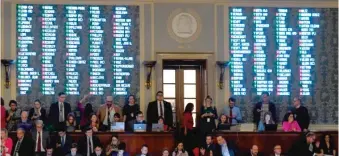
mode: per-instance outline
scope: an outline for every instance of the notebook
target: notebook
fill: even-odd
[[[146,124],[134,124],[134,132],[146,132]]]
[[[125,130],[125,123],[123,122],[116,122],[112,124],[111,127],[111,131],[116,132],[124,132]]]
[[[152,124],[152,132],[163,132],[164,130],[164,125],[162,124]]]

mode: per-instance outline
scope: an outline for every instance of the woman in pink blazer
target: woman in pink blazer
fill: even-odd
[[[283,125],[283,130],[286,132],[301,132],[301,129],[297,121],[296,121],[293,113],[290,112],[286,114],[284,118]]]
[[[5,156],[7,154],[11,155],[13,144],[13,143],[12,139],[8,137],[8,133],[7,129],[3,128],[1,130],[1,151],[3,156]]]

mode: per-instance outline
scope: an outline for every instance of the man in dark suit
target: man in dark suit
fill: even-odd
[[[18,128],[17,131],[17,140],[13,146],[12,150],[13,156],[33,156],[35,155],[34,148],[34,141],[29,136],[25,135],[25,129],[23,128]]]
[[[225,155],[233,156],[237,156],[237,149],[235,145],[231,142],[226,141],[224,137],[220,135],[218,136],[217,137],[218,146],[216,146],[216,152],[221,156],[227,156]],[[213,155],[215,155],[214,152]]]
[[[301,99],[296,97],[293,102],[295,109],[293,111],[294,115],[295,113],[295,118],[299,125],[302,131],[306,132],[308,129],[310,123],[310,119],[309,115],[308,110],[307,108],[301,105]]]
[[[67,155],[65,154],[70,153],[71,146],[73,141],[72,137],[67,134],[66,132],[66,128],[64,127],[59,127],[58,132],[58,136],[56,136],[55,141],[56,149],[56,153],[58,153],[58,155]]]
[[[140,111],[139,110],[136,114],[136,119],[134,120],[129,121],[127,127],[129,127],[125,130],[128,131],[134,131],[134,124],[146,124],[146,121],[144,120],[144,116],[142,112]]]
[[[61,91],[58,95],[58,102],[53,103],[50,107],[49,118],[48,117],[50,124],[52,124],[54,128],[58,128],[56,127],[60,125],[65,125],[66,118],[67,116],[71,111],[71,107],[69,103],[65,102],[66,96],[66,94],[62,92]]]
[[[96,146],[101,146],[100,140],[95,136],[93,136],[93,132],[91,127],[87,127],[86,129],[85,136],[80,139],[78,144],[79,146],[78,151],[84,156],[91,156],[92,153],[94,153],[94,150]]]
[[[90,156],[106,156],[104,152],[103,151],[103,147],[100,145],[99,145],[95,147],[95,152]]]
[[[66,155],[67,156],[84,156],[78,153],[79,149],[78,151],[78,147],[77,143],[72,143],[71,148],[71,152]]]
[[[153,123],[158,123],[159,118],[161,115],[164,119],[164,124],[168,126],[169,126],[169,128],[173,127],[173,115],[172,108],[171,104],[163,99],[163,93],[162,91],[158,91],[156,95],[156,99],[158,100],[149,103],[148,105],[147,112],[147,118],[148,126],[151,127]]]
[[[46,153],[47,144],[50,142],[50,138],[49,133],[48,131],[44,131],[43,128],[44,125],[42,120],[36,120],[35,123],[35,129],[32,130],[32,138],[34,142],[34,146],[35,156],[44,156]]]
[[[207,135],[206,138],[206,142],[205,149],[207,153],[210,153],[211,150],[213,154],[216,155],[220,155],[222,154],[217,152],[221,152],[216,150],[216,146],[213,142],[213,139],[212,135]]]
[[[253,145],[251,149],[250,148],[250,152],[249,152],[244,156],[263,156],[263,154],[259,152],[259,147],[257,145]]]
[[[262,119],[261,119],[263,115],[261,114],[263,113],[265,114],[266,112],[264,111],[268,111],[272,114],[272,118],[275,124],[276,122],[277,124],[276,112],[276,108],[274,103],[269,100],[269,93],[267,92],[263,92],[262,95],[262,101],[257,103],[256,104],[253,110],[254,123],[258,126],[260,120],[264,120]],[[267,108],[265,108],[268,104],[268,110],[264,110]]]
[[[314,151],[315,147],[314,142],[316,138],[316,135],[312,132],[308,132],[307,134],[302,136],[300,140],[295,142],[292,146],[288,153],[289,156],[313,156],[315,152]]]
[[[282,154],[282,150],[281,145],[275,145],[274,148],[274,154],[269,155],[271,156],[285,156]]]

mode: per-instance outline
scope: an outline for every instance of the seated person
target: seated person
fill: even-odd
[[[184,145],[183,142],[179,142],[177,146],[174,151],[173,150],[172,156],[189,156],[187,151],[184,149]]]
[[[61,155],[65,155],[70,152],[71,147],[73,140],[71,136],[66,133],[66,128],[61,126],[59,126],[57,130],[58,134],[55,139],[55,143],[56,147],[55,150],[56,154]]]
[[[138,156],[150,156],[148,153],[148,145],[144,144],[143,146],[142,144],[141,150],[141,154],[135,155]]]
[[[81,154],[77,153],[78,149],[77,143],[73,143],[71,146],[71,152],[65,156],[83,156]]]
[[[251,148],[249,153],[244,156],[263,156],[263,154],[259,152],[259,149],[257,145],[253,145],[252,148]]]
[[[283,153],[282,152],[281,145],[275,145],[274,148],[274,154],[270,155],[271,156],[285,156],[281,154]]]
[[[112,156],[129,156],[129,153],[125,151],[126,149],[126,144],[123,142],[121,142],[118,146],[118,151],[116,151],[112,152]]]
[[[82,128],[83,130],[89,127],[91,127],[93,131],[94,132],[103,131],[105,129],[103,125],[100,122],[96,114],[92,113],[90,116],[88,123]]]
[[[198,154],[196,154],[194,155],[201,156],[213,156],[213,152],[211,151],[208,152],[208,150],[207,152],[204,146],[201,146]]]
[[[164,118],[163,117],[159,117],[158,122],[158,124],[163,124],[165,133],[167,131],[169,131],[169,129],[168,125],[165,125],[164,122]]]
[[[207,134],[206,139],[205,143],[206,141],[205,147],[206,153],[210,153],[211,150],[213,154],[213,151],[216,156],[217,154],[216,150],[216,146],[213,142],[213,138],[212,135],[208,135]]]
[[[118,152],[119,150],[118,148],[119,144],[119,140],[117,135],[113,135],[112,138],[111,142],[108,146],[107,144],[106,151],[106,155],[112,155],[113,152]]]
[[[217,130],[223,130],[221,126],[222,125],[229,125],[229,123],[227,121],[227,116],[225,115],[221,115],[220,118],[220,120],[217,127]]]
[[[48,144],[46,148],[46,156],[59,156],[56,154],[55,153],[53,149],[53,146],[50,144]]]
[[[97,145],[95,148],[95,152],[94,153],[93,152],[91,156],[106,156],[104,152],[103,153],[103,149],[101,145]]]
[[[28,112],[26,111],[22,111],[21,114],[21,120],[20,118],[18,125],[17,123],[17,128],[22,128],[26,130],[24,131],[30,131],[32,128],[32,123],[28,118]]]
[[[318,140],[317,139],[313,145],[312,143],[313,147],[313,152],[317,155],[321,155],[322,153],[320,145],[320,141]]]
[[[336,154],[335,144],[333,142],[332,136],[329,134],[325,134],[322,139],[320,143],[321,152],[322,154],[333,155],[335,156],[337,153]]]
[[[94,153],[94,147],[101,145],[99,138],[93,135],[93,129],[90,127],[88,127],[85,132],[85,136],[80,138],[78,145],[79,145],[79,151],[83,156],[87,156],[93,153]]]
[[[293,113],[290,112],[286,114],[284,118],[283,125],[283,130],[286,132],[301,132],[301,128],[299,126],[298,122],[296,121]]]
[[[144,120],[144,116],[142,112],[140,111],[136,113],[136,119],[134,120],[130,120],[132,121],[128,122],[128,130],[126,131],[133,131],[134,129],[134,124],[146,124],[146,121]]]
[[[75,119],[75,117],[73,113],[69,113],[71,114],[68,114],[66,124],[66,131],[69,132],[73,132],[77,129],[77,125]]]
[[[114,122],[121,122],[121,117],[119,113],[115,113],[114,116]]]
[[[166,148],[165,147],[162,151],[162,156],[169,156],[169,150]]]

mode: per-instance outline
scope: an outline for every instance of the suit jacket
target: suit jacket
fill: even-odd
[[[97,112],[97,115],[101,123],[103,123],[103,120],[104,122],[106,116],[107,106],[108,105],[104,104],[100,106]],[[121,116],[121,111],[120,107],[116,106],[117,105],[112,104],[113,109],[114,107],[115,113],[119,113]],[[111,122],[113,122],[112,120]]]
[[[78,143],[78,149],[77,151],[81,154],[85,156],[87,155],[87,136],[85,136],[81,138]],[[92,136],[93,146],[93,153],[95,148],[95,147],[99,145],[101,145],[101,143],[98,137],[94,136]]]
[[[43,108],[41,108],[40,111],[41,114],[39,118],[38,119],[43,121],[45,124],[46,120],[46,110]],[[28,118],[31,120],[32,117],[34,116],[35,110],[34,108],[31,108],[29,112],[29,114]],[[37,120],[36,118],[35,120]]]
[[[149,128],[151,125],[152,127],[152,123],[158,123],[158,117],[159,119],[158,110],[158,105],[157,101],[153,101],[148,104],[147,113],[147,120]],[[164,124],[170,126],[168,127],[173,127],[173,116],[172,107],[170,103],[166,101],[163,101],[164,105]]]
[[[118,152],[112,152],[112,156],[118,156]],[[123,156],[130,156],[130,154],[126,152],[125,153],[124,151]]]
[[[67,155],[65,154],[70,153],[71,146],[73,142],[73,140],[71,136],[67,134],[66,133],[66,137],[65,142],[63,147],[59,146],[61,147],[56,148],[56,150],[59,156],[60,155]],[[58,135],[57,135],[54,142],[55,142],[54,145],[59,144],[61,144],[61,137]]]
[[[271,154],[268,156],[275,156],[275,154]],[[287,156],[284,154],[280,154],[280,156]]]
[[[212,143],[210,146],[207,146],[207,143],[205,146],[206,151],[208,154],[211,150],[213,153],[213,155],[221,155],[221,153],[218,153],[221,151],[217,151],[217,147],[215,146],[218,146]]]
[[[59,106],[58,102],[54,102],[56,103],[51,104],[49,114],[48,120],[49,118],[49,123],[53,125],[55,129],[58,125],[59,127]],[[65,121],[67,120],[67,116],[71,111],[71,107],[69,103],[65,102],[64,103],[64,117]]]
[[[288,155],[291,156],[313,156],[314,152],[315,151],[309,151],[309,146],[310,146],[306,141],[306,137],[302,136],[301,139],[294,143],[288,152]],[[315,145],[313,145],[313,149],[315,149]]]
[[[47,144],[50,143],[50,139],[49,132],[47,131],[43,131],[42,134],[42,143],[43,147],[45,150],[46,151]],[[32,138],[34,142],[34,150],[35,152],[37,141],[37,132],[34,128],[34,130],[32,130]]]
[[[258,102],[255,106],[253,110],[254,122],[254,124],[255,122],[257,126],[259,122],[260,121],[261,113],[256,110],[259,109],[261,110],[262,108],[262,102]],[[271,112],[273,121],[276,123],[277,123],[276,112],[276,108],[274,103],[270,102],[269,103],[269,111]]]
[[[81,154],[77,153],[76,152],[76,156],[83,156]],[[69,154],[65,155],[68,156],[72,156],[70,152]]]
[[[227,141],[227,145],[230,156],[238,156],[238,152],[237,148],[233,142]],[[222,147],[220,145],[216,145],[216,152],[218,156],[222,156]],[[213,153],[213,155],[217,155],[215,154]]]
[[[34,147],[34,141],[29,136],[25,135],[20,145],[18,152],[19,156],[33,156],[35,154]],[[12,153],[13,154],[14,154],[18,140],[15,140],[17,141],[13,144]]]
[[[251,152],[247,152],[244,156],[252,156]],[[260,152],[256,155],[259,156],[265,156]]]
[[[102,151],[101,155],[98,156],[106,156],[105,153],[105,151]],[[91,156],[97,156],[95,153],[95,151],[92,155],[91,153]]]

